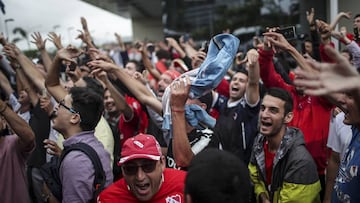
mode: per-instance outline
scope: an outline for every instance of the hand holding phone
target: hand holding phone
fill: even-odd
[[[209,41],[208,43],[208,41],[204,41],[201,46],[201,50],[206,53],[208,52]]]
[[[357,27],[354,27],[354,38],[356,42],[360,42],[360,40],[359,31]]]
[[[276,32],[280,33],[286,38],[284,39],[291,40],[296,39],[296,35],[295,26],[288,26],[290,27],[286,27],[278,29]]]

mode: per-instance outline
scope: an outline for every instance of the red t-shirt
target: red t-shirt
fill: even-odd
[[[184,195],[183,197],[185,179],[186,175],[186,172],[179,170],[172,169],[166,168],[164,171],[164,181],[161,186],[160,190],[155,194],[151,200],[145,203],[169,203],[167,202],[176,203],[184,203]],[[122,178],[104,190],[99,196],[98,203],[140,203],[131,192],[128,187],[123,177]]]
[[[268,145],[266,140],[264,143],[265,162],[265,166],[266,178],[266,182],[267,186],[271,184],[272,178],[273,161],[276,154],[277,153],[271,153],[268,149]]]
[[[121,133],[120,137],[120,141],[121,145],[122,146],[125,141],[125,140],[138,134],[139,133],[145,133],[147,129],[148,125],[148,118],[146,113],[142,108],[141,104],[134,98],[126,95],[125,99],[128,105],[132,108],[133,112],[133,118],[127,121],[126,120],[122,113],[120,116],[118,127],[120,133]]]
[[[216,87],[216,91],[221,95],[225,96],[225,97],[229,98],[230,95],[229,90],[230,92],[229,88],[230,90],[230,84],[226,79],[222,79],[218,86]]]

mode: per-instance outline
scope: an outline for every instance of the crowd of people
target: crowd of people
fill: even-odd
[[[340,12],[334,22],[329,23],[316,19],[315,10],[311,9],[306,15],[310,32],[300,51],[275,28],[270,28],[260,36],[254,36],[253,47],[244,53],[238,51],[239,39],[225,31],[214,36],[203,46],[199,48],[192,39],[166,37],[165,41],[124,43],[119,34],[115,33],[116,46],[97,47],[92,39],[85,18],[81,18],[82,30],[77,38],[82,41],[82,47],[63,46],[60,35],[50,32],[45,40],[40,33],[33,33],[32,37],[39,54],[38,58],[30,58],[1,34],[0,39],[3,49],[0,66],[0,170],[0,200],[5,203],[80,202],[110,202],[197,203],[227,202],[231,203],[272,202],[359,202],[360,167],[360,14],[352,17],[350,13]],[[350,33],[343,27],[338,32],[335,28],[341,18],[354,19],[354,33]],[[49,54],[45,47],[48,39],[57,49],[54,55]],[[346,48],[340,51],[335,49],[331,38],[338,40]],[[287,56],[297,63],[294,68],[283,56]]]

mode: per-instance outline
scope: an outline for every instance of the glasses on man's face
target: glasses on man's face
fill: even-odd
[[[79,114],[80,116],[79,112],[78,112],[72,108],[69,107],[64,104],[64,100],[61,100],[59,103],[59,105],[63,107],[69,111],[70,112],[75,114]]]
[[[135,163],[131,163],[125,164],[121,167],[123,168],[125,174],[128,175],[136,175],[138,171],[138,170],[140,167],[142,171],[146,173],[150,173],[154,171],[156,167],[157,161],[156,161],[148,160],[150,161],[145,161],[143,162],[139,165]]]

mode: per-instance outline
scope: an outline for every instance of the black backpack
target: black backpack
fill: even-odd
[[[95,174],[94,183],[95,191],[93,195],[91,202],[95,202],[97,197],[104,188],[106,180],[106,176],[101,163],[100,159],[98,155],[94,149],[88,145],[84,143],[76,143],[64,148],[60,157],[56,156],[52,157],[51,161],[43,165],[40,169],[41,174],[47,186],[55,197],[61,202],[62,200],[62,186],[59,175],[59,169],[62,161],[69,152],[74,150],[78,150],[83,152],[89,157],[92,162],[95,169]]]

